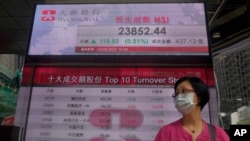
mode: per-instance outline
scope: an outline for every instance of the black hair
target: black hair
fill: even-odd
[[[209,91],[207,85],[203,82],[201,78],[194,76],[187,76],[183,77],[177,80],[174,86],[174,90],[176,91],[177,86],[184,81],[186,81],[190,82],[190,83],[198,97],[199,101],[198,106],[200,106],[202,111],[204,106],[208,103],[209,99]]]

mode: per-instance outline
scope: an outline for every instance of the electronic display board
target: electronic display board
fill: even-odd
[[[204,68],[100,68],[79,68],[47,67],[37,67],[35,71],[30,104],[25,135],[25,141],[32,141],[106,141],[110,140],[115,141],[121,140],[128,141],[153,141],[156,134],[162,126],[180,118],[181,114],[177,112],[174,106],[174,100],[172,97],[173,91],[173,85],[177,79],[182,76],[191,75],[199,76],[206,82],[206,74]],[[203,108],[202,116],[208,123],[211,117],[208,106]]]
[[[58,56],[63,55],[148,55],[194,55],[209,56],[209,48],[205,8],[204,3],[135,3],[131,4],[127,4],[40,4],[36,5],[32,30],[28,52],[29,56],[40,55]]]

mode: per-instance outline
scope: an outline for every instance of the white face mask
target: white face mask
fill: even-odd
[[[192,93],[187,93],[185,94],[178,94],[175,98],[175,106],[178,111],[183,114],[187,114],[192,111],[195,105],[195,103],[193,101],[194,94]]]

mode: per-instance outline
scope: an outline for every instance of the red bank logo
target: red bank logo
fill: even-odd
[[[55,19],[56,10],[44,10],[43,9],[42,14],[41,20],[44,21],[54,21]]]

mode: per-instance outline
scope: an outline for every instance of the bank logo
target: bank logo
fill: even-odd
[[[43,10],[42,13],[41,20],[44,21],[54,21],[55,20],[56,10]]]

